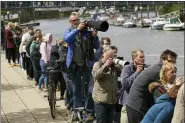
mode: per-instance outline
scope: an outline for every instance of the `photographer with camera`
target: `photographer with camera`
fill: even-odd
[[[88,76],[92,73],[90,72],[89,71],[89,67],[92,63],[93,66],[94,56],[94,49],[98,49],[99,47],[99,39],[97,35],[97,31],[96,30],[90,31],[88,29],[89,22],[81,22],[78,15],[76,13],[72,13],[69,18],[69,21],[71,25],[71,27],[67,29],[66,30],[64,34],[64,40],[68,45],[68,49],[66,61],[67,68],[69,69],[69,74],[71,75],[73,87],[74,88],[73,93],[73,108],[85,107],[84,106],[82,101],[84,97],[84,96],[85,95],[87,95],[88,91],[87,93],[89,82],[89,78]],[[83,93],[85,90],[85,94]]]
[[[116,100],[117,84],[117,73],[115,65],[113,61],[114,57],[114,51],[111,49],[104,49],[102,57],[99,61],[95,63],[93,67],[92,74],[94,79],[93,98],[95,105],[95,110],[97,123],[112,123],[113,121],[114,112]]]
[[[127,113],[126,109],[127,97],[129,93],[130,87],[131,89],[132,84],[136,78],[144,69],[144,64],[145,60],[144,51],[140,49],[139,49],[132,51],[132,55],[131,53],[132,58],[132,62],[131,64],[126,66],[122,69],[121,78],[121,82],[122,86],[120,90],[119,89],[120,95],[119,100],[119,104],[123,106],[122,108],[121,115],[121,123],[128,123]]]

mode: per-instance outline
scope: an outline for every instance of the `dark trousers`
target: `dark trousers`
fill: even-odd
[[[32,63],[34,72],[34,78],[36,82],[37,86],[38,85],[41,74],[40,71],[41,73],[40,60],[41,59],[37,59],[31,58]]]
[[[26,53],[24,51],[22,54],[21,52],[22,60],[22,66],[25,71],[26,67]]]
[[[18,65],[20,60],[19,48],[16,48],[16,58]]]
[[[140,123],[142,120],[144,116],[139,112],[135,110],[128,106],[126,106],[126,107],[128,118],[129,123]]]
[[[64,94],[66,87],[65,81],[63,76],[61,72],[57,72],[59,73],[52,73],[50,76],[51,80],[55,83],[55,87],[57,87],[58,81],[60,84],[60,95],[61,97],[65,95]]]
[[[113,104],[97,103],[95,101],[95,110],[97,123],[113,123],[113,118],[115,107],[115,105]]]
[[[8,57],[7,55],[8,59],[8,63],[12,63],[11,62],[12,59],[13,63],[15,63],[16,55],[15,51],[16,53],[16,48],[7,48]]]
[[[34,76],[33,66],[30,58],[26,56],[26,70],[27,76],[29,76],[31,78],[35,77]]]
[[[67,109],[70,110],[72,108],[73,104],[73,89],[72,80],[67,73],[63,72],[63,76],[66,84],[66,93],[65,104],[67,105]]]
[[[121,112],[123,105],[117,104],[115,106],[114,121],[114,122],[119,123],[120,123],[121,116]]]
[[[5,56],[7,60],[8,58],[8,49],[6,45],[5,46]]]

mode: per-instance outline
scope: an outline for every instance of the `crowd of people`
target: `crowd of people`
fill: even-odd
[[[4,47],[7,60],[10,67],[20,66],[20,68],[26,72],[28,80],[35,81],[35,85],[38,91],[47,91],[48,87],[48,76],[46,75],[47,67],[52,67],[53,70],[60,70],[63,72],[51,73],[50,80],[55,83],[60,91],[60,99],[65,100],[66,112],[70,117],[72,111],[76,113],[77,109],[84,107],[86,108],[85,122],[96,120],[99,123],[184,123],[185,116],[184,111],[184,100],[184,77],[175,78],[177,70],[176,66],[177,54],[171,50],[167,49],[162,52],[158,62],[152,66],[145,63],[145,55],[143,49],[134,49],[131,54],[132,58],[129,64],[122,65],[115,63],[114,59],[118,59],[117,55],[118,51],[117,47],[112,45],[111,39],[107,37],[102,37],[100,41],[98,35],[98,30],[89,30],[84,22],[81,22],[77,13],[72,12],[69,18],[70,27],[66,29],[63,38],[57,40],[55,45],[52,46],[53,36],[50,32],[44,36],[39,28],[35,30],[31,25],[25,30],[21,29],[18,23],[9,22],[8,25],[3,34],[5,38],[5,43]],[[73,120],[79,120],[77,115],[73,115]]]

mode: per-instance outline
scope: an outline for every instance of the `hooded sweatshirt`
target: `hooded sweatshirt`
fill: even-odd
[[[44,62],[49,62],[50,60],[50,55],[52,46],[50,41],[49,43],[49,39],[50,35],[53,35],[49,33],[45,36],[45,41],[42,42],[40,46],[41,60],[44,60]]]

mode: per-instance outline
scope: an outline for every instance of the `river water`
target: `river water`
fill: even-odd
[[[144,50],[145,54],[145,60],[147,64],[153,64],[158,62],[161,52],[165,50],[165,49],[169,49],[177,53],[178,54],[177,65],[177,70],[178,68],[177,75],[179,76],[184,75],[184,32],[182,31],[176,31],[172,32],[170,31],[156,30],[152,30],[148,28],[126,28],[114,26],[110,26],[108,31],[106,32],[99,32],[99,37],[107,36],[108,37],[112,40],[112,44],[118,47],[118,54],[119,56],[123,56],[125,60],[131,61],[131,54],[132,50],[136,48],[140,48]],[[70,26],[67,18],[63,18],[65,19],[53,19],[37,20],[40,22],[40,26],[35,28],[40,28],[44,34],[48,33],[52,33],[55,40],[62,37],[66,28]]]

